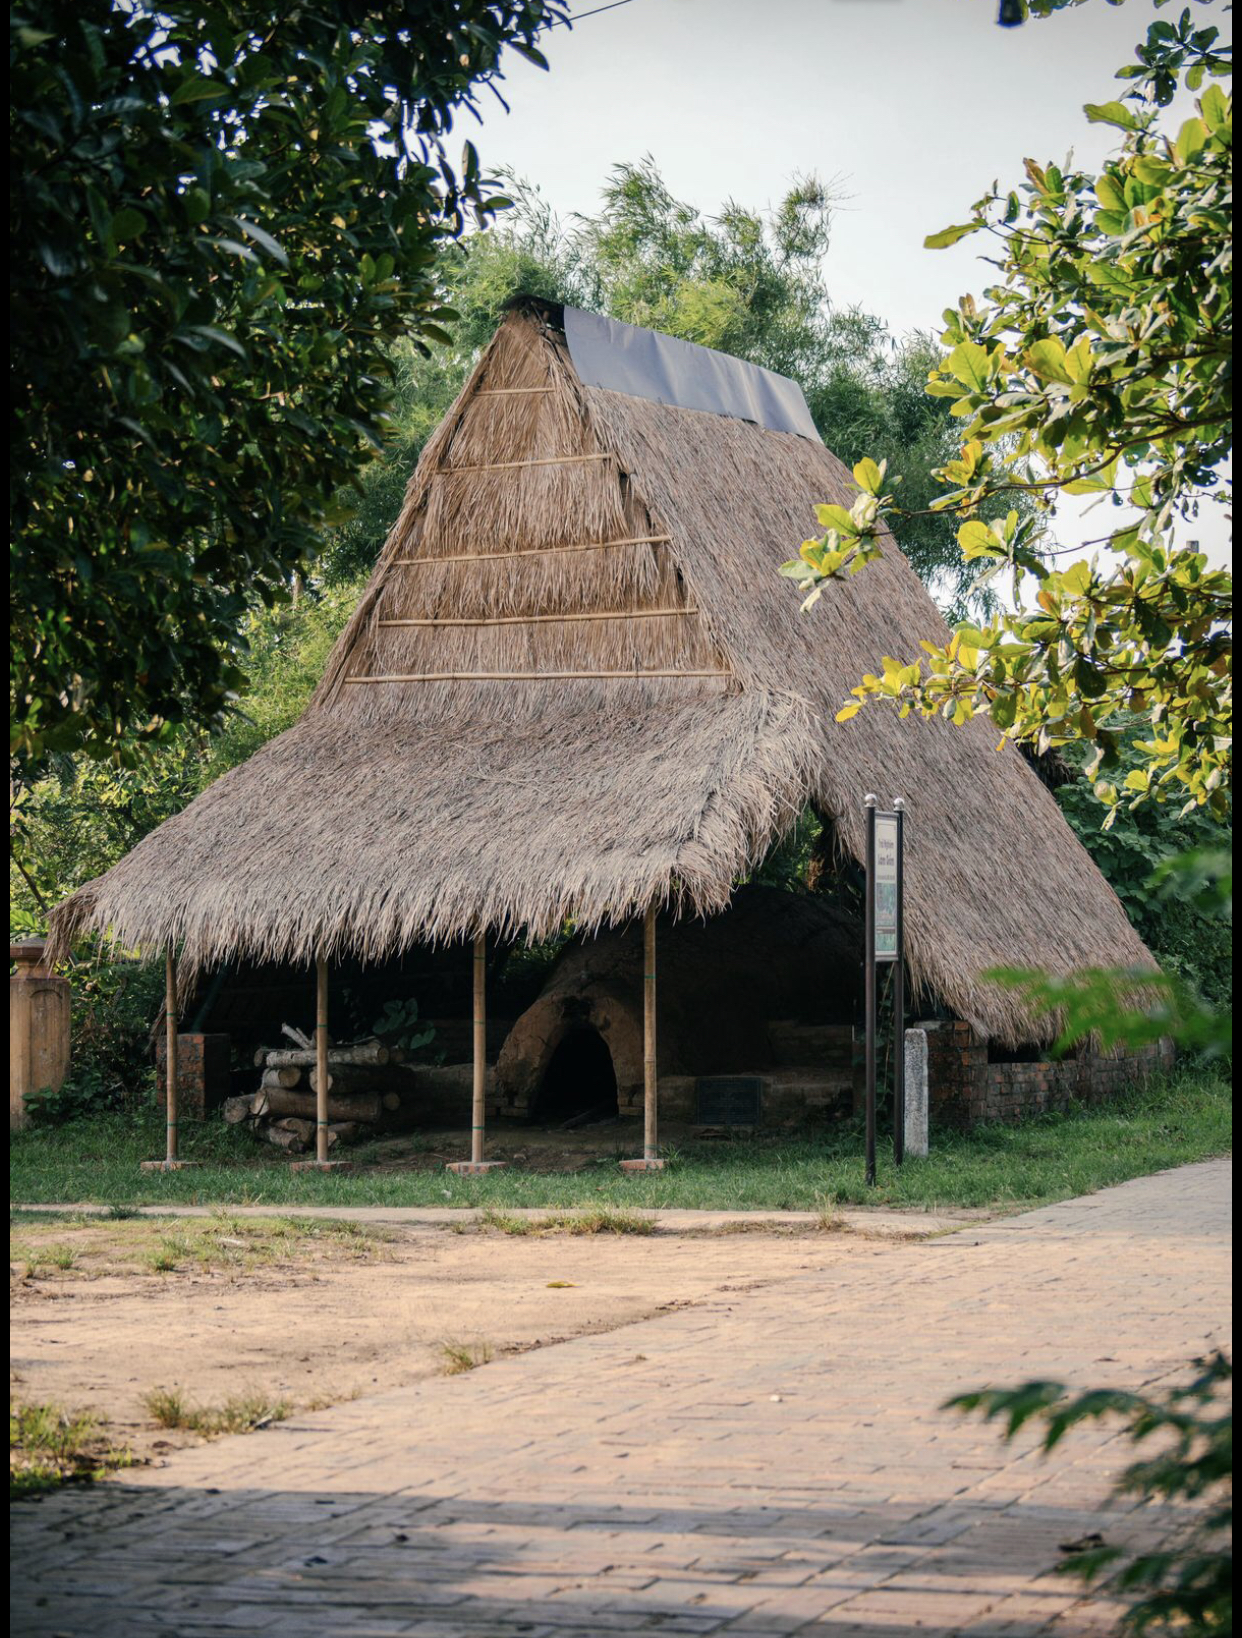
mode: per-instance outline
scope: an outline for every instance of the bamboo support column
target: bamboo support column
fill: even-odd
[[[329,1017],[329,971],[326,957],[316,956],[315,1088],[316,1096],[316,1147],[314,1160],[293,1161],[291,1171],[335,1171],[352,1169],[352,1161],[330,1159],[329,1103],[331,1083]]]
[[[179,1153],[179,1003],[174,947],[170,943],[165,950],[165,1053],[166,1146],[164,1159],[141,1162],[140,1169],[150,1171],[170,1171],[188,1168],[200,1164],[181,1160]]]
[[[321,1165],[328,1161],[329,1139],[328,1124],[329,1092],[330,1088],[328,1015],[329,999],[328,968],[325,957],[319,956],[316,961],[316,1017],[315,1034],[317,1085],[316,1098],[316,1160]]]
[[[486,934],[480,933],[475,936],[473,944],[472,1115],[471,1162],[478,1165],[484,1161],[484,1147],[486,1112]]]
[[[631,1171],[662,1170],[664,1163],[658,1154],[658,1089],[656,908],[653,903],[644,913],[643,934],[644,1112],[644,1142],[642,1159],[620,1161],[621,1169]]]
[[[649,1162],[657,1159],[658,1138],[657,1007],[657,985],[656,914],[653,906],[648,908],[644,920],[644,1159]]]
[[[486,985],[487,942],[485,931],[474,935],[472,951],[472,1084],[471,1151],[469,1161],[447,1163],[447,1169],[462,1175],[480,1174],[503,1167],[505,1162],[485,1160],[487,1069],[487,1028]]]
[[[179,1159],[178,1104],[178,1033],[179,1029],[177,984],[174,953],[171,945],[166,949],[165,964],[166,998],[165,1003],[166,1069],[165,1093],[166,1101],[166,1164],[172,1168]]]

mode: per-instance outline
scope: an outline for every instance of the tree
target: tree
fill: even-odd
[[[1087,740],[1096,795],[1108,807],[1168,797],[1227,816],[1231,773],[1232,578],[1185,538],[1203,508],[1231,499],[1231,97],[1206,80],[1229,74],[1232,59],[1212,27],[1195,29],[1188,9],[1176,23],[1154,22],[1137,61],[1120,71],[1133,84],[1125,99],[1087,107],[1087,117],[1123,131],[1122,147],[1098,175],[1027,162],[1024,187],[981,199],[968,220],[927,240],[934,249],[980,231],[993,237],[1001,277],[980,303],[967,296],[946,318],[946,358],[930,375],[927,392],[947,400],[965,432],[961,453],[938,474],[949,487],[933,507],[957,520],[961,554],[989,584],[1004,570],[1011,576],[1013,608],[981,626],[962,624],[949,643],[924,642],[924,656],[884,657],[881,671],[864,677],[838,715],[846,721],[871,700],[960,722],[986,712],[1006,735],[1041,748]],[[866,458],[854,468],[860,494],[852,507],[820,508],[825,533],[784,568],[816,602],[829,580],[861,569],[877,553],[884,523],[904,515],[885,490],[884,466]],[[1095,543],[1104,553],[1062,565],[1046,529],[1060,494],[1093,496],[1117,510]],[[1161,131],[1157,109],[1170,101],[1179,81],[1203,95],[1176,134]],[[1148,729],[1119,784],[1125,723],[1143,717]],[[1015,496],[1036,501],[1025,517],[1013,505]]]
[[[651,158],[613,168],[596,214],[561,223],[538,192],[517,182],[510,187],[517,208],[485,233],[468,235],[442,258],[445,299],[458,314],[453,347],[426,359],[406,349],[398,350],[399,405],[386,455],[364,475],[353,519],[342,527],[329,548],[334,572],[353,574],[373,562],[423,442],[449,405],[477,351],[490,338],[508,298],[523,292],[592,309],[739,356],[798,380],[826,443],[848,461],[877,446],[885,451],[907,507],[918,510],[936,493],[931,472],[957,449],[949,408],[923,394],[925,375],[940,354],[928,338],[915,335],[894,344],[880,320],[855,309],[839,311],[831,302],[824,269],[833,215],[833,191],[814,178],[798,178],[774,210],[763,214],[730,202],[715,219],[673,196]],[[903,538],[914,565],[954,612],[963,613],[973,570],[962,565],[950,520],[925,512]]]
[[[382,440],[391,392],[388,353],[402,335],[421,348],[447,338],[435,255],[473,220],[484,223],[505,203],[467,141],[459,170],[444,155],[455,112],[498,79],[506,45],[543,66],[535,38],[566,13],[563,0],[426,0],[381,8],[362,0],[323,4],[52,0],[11,10],[10,52],[12,365],[11,747],[27,767],[54,750],[110,755],[136,738],[160,738],[172,723],[219,726],[243,680],[239,628],[249,602],[280,600],[290,578],[313,558],[336,494]]]

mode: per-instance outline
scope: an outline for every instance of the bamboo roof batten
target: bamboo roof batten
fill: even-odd
[[[355,674],[346,676],[343,681],[348,684],[400,684],[422,682],[469,681],[533,681],[614,679],[635,680],[676,677],[689,678],[733,678],[733,672],[722,669],[689,669],[654,668],[645,670],[599,670],[534,672],[502,671],[411,673],[405,674]]]
[[[670,544],[673,537],[665,534],[629,537],[595,542],[584,542],[507,550],[498,552],[485,552],[393,559],[393,566],[414,566],[428,564],[493,561],[500,559],[534,556],[562,552],[582,552],[644,544]]]
[[[436,469],[430,474],[432,478],[485,472],[614,460],[616,456],[610,451],[593,453],[560,455],[522,460],[470,465],[460,465],[446,464]]]
[[[502,616],[401,618],[381,619],[376,622],[378,628],[480,627],[510,625],[684,617],[698,615],[699,609],[691,606],[607,611],[594,610],[557,613],[542,613]]]

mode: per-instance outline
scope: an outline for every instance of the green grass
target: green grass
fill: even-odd
[[[364,1165],[346,1174],[293,1173],[285,1160],[220,1120],[184,1127],[184,1153],[204,1165],[181,1173],[139,1172],[139,1162],[160,1150],[164,1134],[158,1114],[110,1116],[11,1134],[11,1199],[20,1203],[94,1202],[110,1205],[208,1203],[271,1205],[490,1207],[501,1213],[516,1207],[569,1210],[680,1208],[832,1210],[835,1205],[864,1203],[927,1209],[963,1207],[1016,1208],[1089,1192],[1147,1173],[1229,1152],[1232,1134],[1231,1085],[1219,1074],[1184,1072],[1097,1107],[1036,1119],[1016,1127],[986,1125],[967,1133],[933,1130],[931,1157],[895,1169],[882,1143],[877,1187],[869,1191],[863,1182],[862,1139],[858,1123],[848,1122],[813,1139],[774,1135],[756,1140],[682,1143],[665,1172],[622,1174],[610,1155],[573,1173],[539,1173],[513,1166],[472,1179],[437,1170]]]
[[[20,1267],[25,1281],[53,1281],[58,1274],[71,1277],[69,1283],[115,1274],[139,1273],[165,1278],[186,1273],[219,1272],[242,1276],[264,1266],[294,1267],[323,1262],[374,1260],[386,1257],[393,1232],[375,1225],[362,1225],[330,1218],[293,1218],[277,1215],[240,1217],[226,1208],[217,1208],[208,1216],[188,1218],[142,1216],[131,1210],[99,1214],[18,1211],[11,1214],[10,1267]]]
[[[70,1411],[53,1403],[28,1403],[10,1400],[10,1500],[38,1494],[68,1482],[93,1480],[112,1470],[132,1465],[133,1459],[127,1450],[112,1446],[103,1434],[97,1417],[90,1411]]]
[[[494,1356],[494,1350],[489,1342],[463,1342],[445,1341],[440,1344],[441,1374],[446,1375],[463,1374],[491,1361]]]
[[[266,1396],[252,1393],[236,1395],[217,1406],[193,1404],[179,1389],[153,1388],[144,1397],[145,1408],[153,1421],[163,1428],[195,1432],[204,1438],[214,1438],[226,1434],[248,1432],[288,1418],[292,1407],[286,1400],[269,1400]]]
[[[515,1216],[493,1208],[486,1209],[482,1221],[485,1226],[512,1236],[538,1236],[555,1233],[583,1236],[603,1234],[626,1235],[649,1235],[655,1231],[655,1220],[649,1215],[625,1209],[604,1206],[585,1210],[555,1212],[539,1217]]]

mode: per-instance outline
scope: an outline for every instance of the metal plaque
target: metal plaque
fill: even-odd
[[[895,961],[898,953],[898,855],[899,843],[898,820],[896,814],[877,812],[875,816],[875,859],[874,886],[875,900],[874,953],[876,961]]]
[[[760,1077],[734,1076],[717,1076],[696,1078],[696,1124],[706,1126],[755,1126],[760,1124],[762,1084]]]

